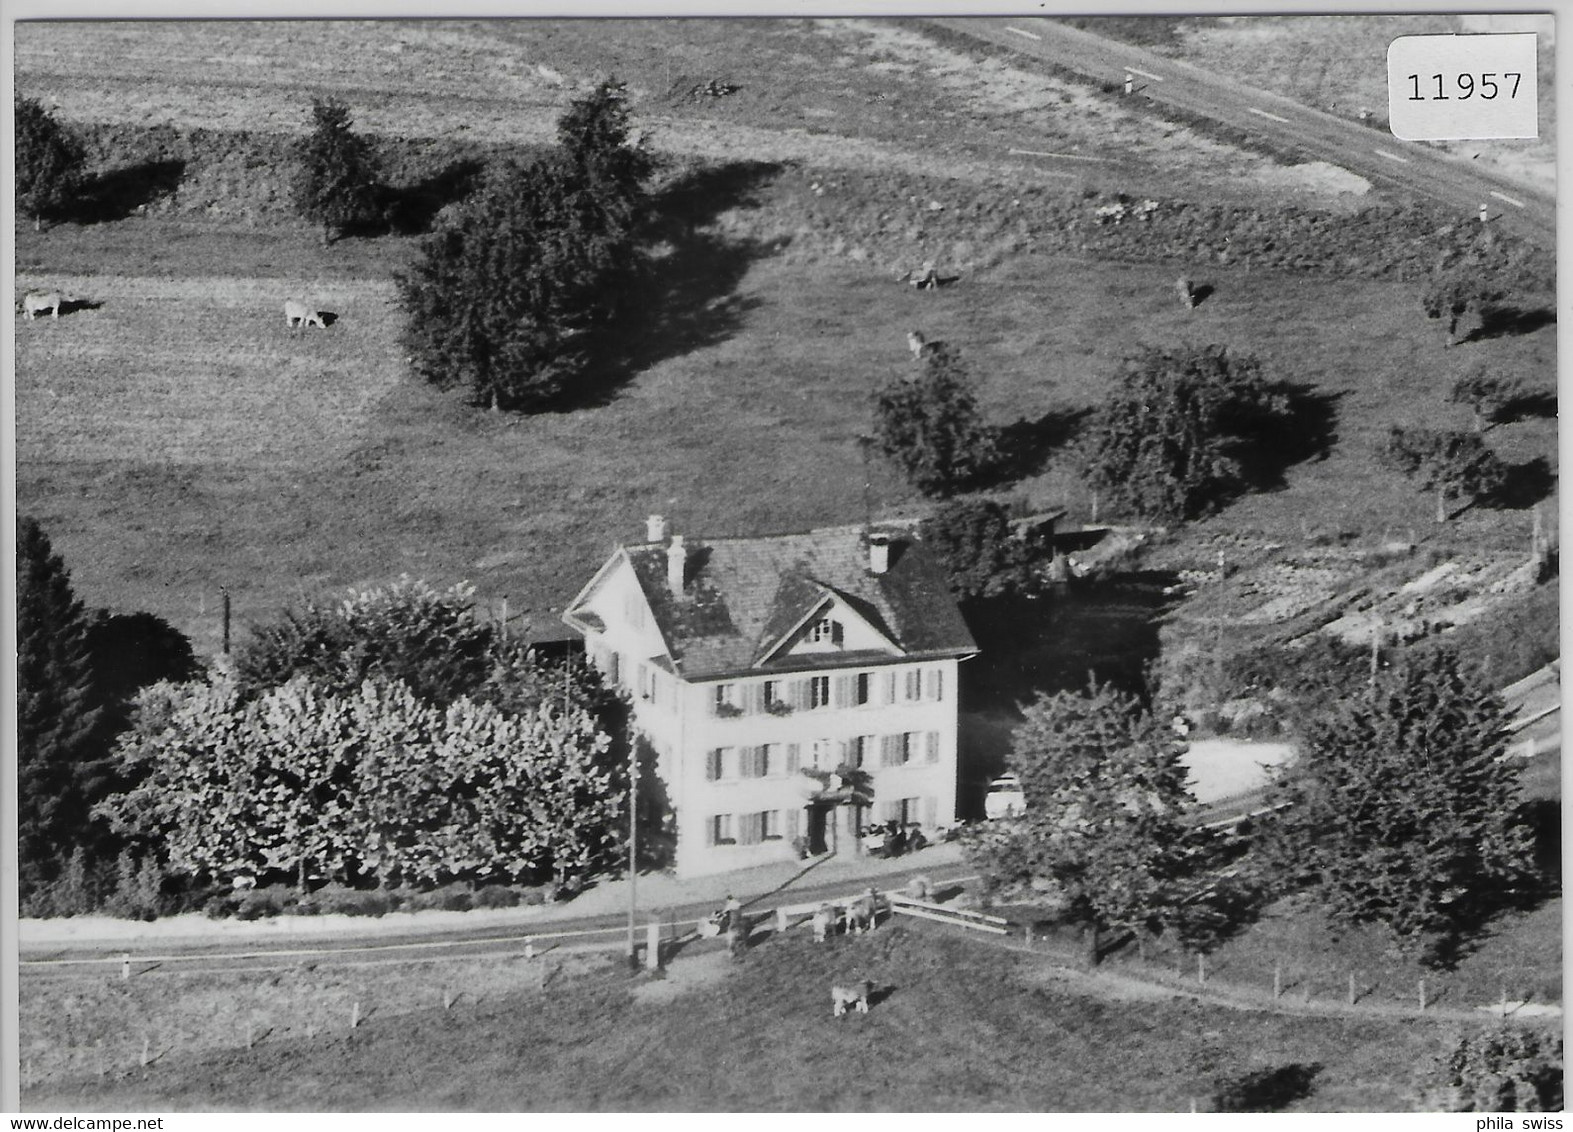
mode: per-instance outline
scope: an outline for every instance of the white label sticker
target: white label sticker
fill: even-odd
[[[1538,103],[1536,37],[1534,33],[1404,36],[1393,41],[1388,48],[1389,123],[1393,135],[1405,140],[1538,138]]]

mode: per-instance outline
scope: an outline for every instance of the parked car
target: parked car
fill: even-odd
[[[994,779],[990,782],[984,802],[985,817],[990,820],[997,820],[1020,816],[1026,812],[1026,801],[1019,777],[1014,773],[1007,773]]]

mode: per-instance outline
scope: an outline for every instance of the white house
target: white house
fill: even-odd
[[[955,819],[957,773],[958,663],[978,652],[937,562],[912,533],[847,526],[766,537],[685,541],[652,515],[645,542],[618,548],[563,613],[563,621],[584,635],[587,654],[608,679],[631,692],[637,725],[653,746],[677,823],[676,869],[681,876],[711,873],[797,856],[800,845],[812,854],[850,845],[858,814],[823,797],[825,784],[802,770],[832,771],[846,763],[873,776],[873,819],[917,822],[930,831]]]

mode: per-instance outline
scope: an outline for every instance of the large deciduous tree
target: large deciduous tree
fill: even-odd
[[[432,885],[455,880],[577,878],[614,862],[621,847],[626,787],[625,769],[589,712],[548,703],[518,716],[461,697],[443,709],[423,701],[402,683],[369,679],[348,694],[329,689],[303,674],[249,699],[223,675],[215,683],[159,684],[141,693],[136,723],[119,744],[126,770],[140,785],[99,805],[122,833],[156,839],[173,873],[216,879],[286,875],[304,884],[314,878]]]
[[[1439,430],[1391,426],[1378,452],[1378,459],[1383,465],[1401,472],[1424,489],[1436,493],[1436,522],[1445,522],[1449,516],[1449,504],[1457,499],[1472,502],[1490,496],[1502,488],[1508,476],[1507,466],[1487,445],[1477,431]]]
[[[1501,760],[1506,748],[1508,715],[1501,699],[1449,650],[1441,649],[1406,656],[1358,692],[1326,701],[1302,725],[1298,758],[1275,785],[1275,802],[1285,805],[1266,839],[1289,882],[1309,887],[1335,922],[1385,924],[1396,940],[1437,956],[1533,876],[1532,836],[1517,816],[1517,771]]]
[[[35,231],[41,228],[43,221],[59,215],[76,199],[82,187],[86,154],[79,140],[34,98],[20,97],[15,103],[15,191],[18,211],[34,220]]]
[[[1248,473],[1256,453],[1292,414],[1287,396],[1265,379],[1255,357],[1231,354],[1222,346],[1166,349],[1151,347],[1124,361],[1108,400],[1095,409],[1081,443],[1082,468],[1091,487],[1117,509],[1149,519],[1174,521],[1202,514],[1250,486]]]
[[[353,130],[349,108],[333,99],[313,99],[313,130],[299,143],[298,164],[292,186],[294,202],[302,217],[322,225],[324,245],[354,229],[374,224],[381,216],[385,196],[377,156],[370,144]]]
[[[994,431],[984,424],[977,406],[976,386],[956,352],[942,343],[922,355],[917,373],[896,376],[876,391],[874,398],[874,441],[882,453],[899,465],[916,488],[930,496],[949,496],[962,489],[993,462],[996,447]]]
[[[472,404],[501,409],[537,409],[565,396],[590,375],[593,335],[611,318],[636,266],[635,231],[644,217],[650,157],[629,139],[628,112],[617,86],[606,82],[570,107],[560,124],[560,147],[528,163],[507,163],[491,171],[480,193],[466,201],[448,223],[425,240],[417,261],[398,283],[407,317],[405,341],[417,372],[438,387],[465,389]]]
[[[1483,364],[1474,367],[1459,377],[1450,388],[1447,398],[1449,402],[1468,406],[1473,411],[1475,431],[1482,432],[1500,419],[1511,404],[1524,394],[1523,386],[1514,378],[1490,374]]]
[[[1170,728],[1156,720],[1135,697],[1107,685],[1093,685],[1086,694],[1064,693],[1041,697],[1028,706],[1012,740],[1011,766],[1020,775],[1028,809],[1016,833],[978,864],[986,871],[1012,870],[1016,879],[1048,879],[1062,892],[1070,915],[1096,930],[1120,929],[1136,932],[1139,938],[1176,923],[1195,887],[1206,837],[1186,824],[1185,812],[1193,804],[1180,758],[1183,749]]]
[[[75,596],[67,569],[38,522],[25,516],[17,522],[17,807],[20,892],[25,899],[55,877],[74,846],[91,846],[90,808],[110,779],[100,731],[101,702],[88,644],[89,619],[81,601]]]

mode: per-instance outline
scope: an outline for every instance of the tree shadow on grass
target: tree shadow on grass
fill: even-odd
[[[1534,506],[1549,497],[1556,488],[1556,476],[1546,457],[1537,457],[1529,461],[1509,466],[1502,485],[1485,502],[1490,508],[1506,510],[1523,510]]]
[[[386,186],[383,208],[387,229],[400,234],[411,235],[429,231],[437,214],[444,208],[467,197],[478,185],[486,167],[484,162],[474,157],[451,162],[433,175],[407,185]]]
[[[982,488],[999,487],[1040,473],[1047,464],[1052,454],[1072,442],[1092,410],[1084,408],[1051,410],[1035,420],[1023,418],[995,430],[996,457],[976,475],[973,487]]]
[[[1558,321],[1555,308],[1526,308],[1504,307],[1488,307],[1480,316],[1480,325],[1466,337],[1469,342],[1504,337],[1528,335]]]
[[[1338,402],[1347,394],[1343,391],[1325,392],[1290,383],[1279,383],[1270,390],[1278,412],[1251,412],[1228,422],[1229,430],[1238,439],[1233,454],[1240,464],[1242,489],[1252,491],[1282,490],[1286,485],[1285,477],[1289,468],[1308,461],[1325,459],[1337,441]]]
[[[1212,1098],[1215,1111],[1220,1112],[1247,1113],[1276,1112],[1309,1095],[1323,1067],[1318,1063],[1293,1063],[1249,1072],[1242,1075],[1216,1079]]]
[[[1519,393],[1506,402],[1495,416],[1495,424],[1512,423],[1532,419],[1555,419],[1558,415],[1558,398],[1555,390],[1533,390]]]
[[[738,331],[746,314],[759,304],[734,292],[753,263],[785,247],[786,239],[770,241],[733,238],[702,228],[725,211],[755,204],[757,191],[781,171],[780,164],[743,160],[694,170],[658,194],[652,203],[652,216],[643,243],[657,252],[645,260],[630,283],[616,299],[614,317],[593,333],[590,371],[600,378],[567,391],[550,409],[564,411],[610,403],[633,376],[661,362],[724,341]]]
[[[67,212],[66,218],[82,224],[96,224],[125,219],[142,207],[177,190],[184,174],[186,163],[181,159],[150,161],[114,169],[96,176],[85,183],[77,199]]]

